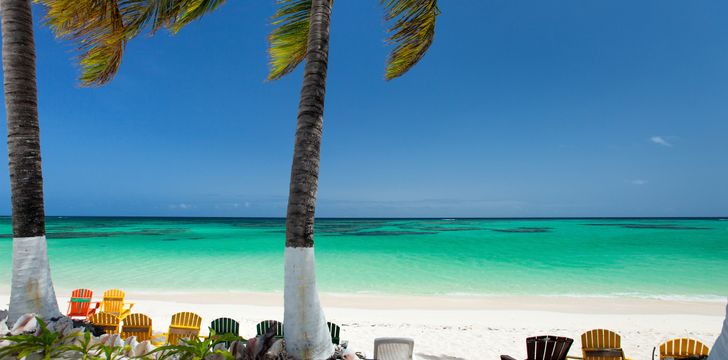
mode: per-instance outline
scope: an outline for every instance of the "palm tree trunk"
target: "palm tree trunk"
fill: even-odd
[[[284,302],[284,331],[286,343],[286,351],[296,359],[305,360],[315,360],[328,359],[334,351],[324,314],[321,307],[316,286],[314,252],[314,221],[320,158],[320,146],[322,137],[323,117],[329,42],[329,31],[332,0],[312,0],[311,18],[303,83],[299,107],[287,213],[286,232]]]
[[[33,23],[30,0],[0,0],[0,13],[2,17],[2,59],[4,74],[4,88],[7,118],[9,167],[12,203],[13,245],[13,267],[9,319],[10,325],[24,313],[34,313],[44,318],[49,319],[60,315],[50,275],[46,244],[38,116],[35,65],[35,49],[33,35]]]
[[[715,360],[728,359],[728,304],[726,307],[726,317],[723,324],[722,330],[720,334],[712,348],[710,353],[709,360]]]

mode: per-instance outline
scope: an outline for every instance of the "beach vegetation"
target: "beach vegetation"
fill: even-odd
[[[60,333],[49,330],[43,318],[37,317],[38,327],[37,331],[32,334],[22,334],[6,336],[1,338],[4,341],[11,343],[0,348],[0,359],[7,358],[25,358],[33,354],[38,355],[43,359],[53,359],[61,357],[61,355],[72,350],[66,345],[72,337],[77,335],[67,335],[65,336]]]
[[[210,335],[203,339],[196,337],[189,339],[181,339],[179,344],[175,345],[166,345],[155,349],[147,355],[158,354],[158,359],[162,360],[165,359],[194,360],[202,360],[214,355],[216,359],[235,359],[230,352],[226,351],[226,345],[236,341],[244,340],[240,337],[232,334],[216,334],[214,330],[210,328]]]

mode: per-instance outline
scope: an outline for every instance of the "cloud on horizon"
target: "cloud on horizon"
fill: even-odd
[[[648,180],[640,179],[636,179],[629,181],[631,184],[636,185],[646,185],[648,182]]]
[[[671,147],[673,146],[673,144],[666,140],[665,137],[661,136],[652,136],[650,139],[651,142],[662,146]]]

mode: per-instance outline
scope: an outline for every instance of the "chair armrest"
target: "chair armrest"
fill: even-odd
[[[516,360],[516,359],[508,355],[502,355],[500,356],[501,360]]]

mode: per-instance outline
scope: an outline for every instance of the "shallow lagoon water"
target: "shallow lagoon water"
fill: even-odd
[[[316,246],[318,281],[320,289],[325,292],[442,295],[557,295],[675,297],[718,299],[728,294],[728,223],[718,219],[318,219],[316,225]],[[167,218],[49,217],[47,224],[50,261],[55,285],[64,289],[85,287],[97,290],[114,287],[138,291],[282,291],[285,219],[239,218]],[[0,220],[0,286],[9,286],[12,248],[10,219],[3,216]]]

